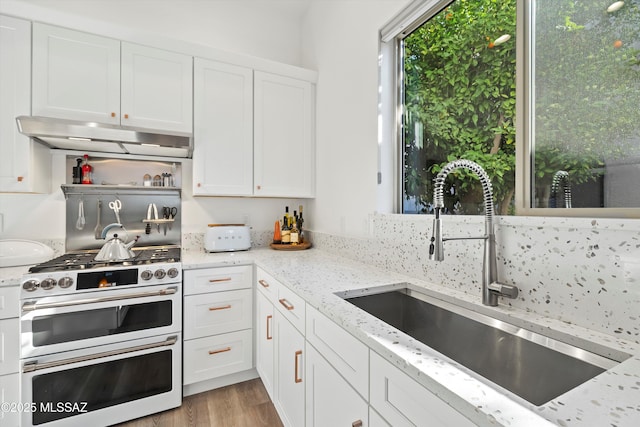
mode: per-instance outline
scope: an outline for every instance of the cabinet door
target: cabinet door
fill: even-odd
[[[130,43],[122,42],[122,83],[121,91],[122,125],[150,129],[192,133],[192,57],[180,54]]]
[[[254,112],[255,116],[254,135],[254,194],[258,196],[303,197],[313,197],[315,182],[314,110],[314,96],[312,83],[274,74],[255,71],[254,76]]]
[[[16,373],[14,374],[0,376],[0,403],[11,404],[17,404],[21,403],[19,398],[20,394],[20,386],[19,388],[20,375]],[[20,427],[20,418],[21,412],[15,411],[6,411],[0,410],[0,426],[7,427]],[[27,402],[21,402],[26,404]]]
[[[120,123],[120,42],[117,40],[39,23],[33,23],[33,115],[115,124]]]
[[[19,330],[19,322],[17,318],[0,320],[0,375],[18,372],[19,368],[20,349]]]
[[[194,64],[194,140],[193,191],[194,195],[237,195],[244,196],[253,194],[253,73],[251,69],[213,61],[196,58]]]
[[[307,343],[305,372],[306,380],[306,427],[340,426],[351,426],[364,427],[368,426],[368,405],[362,398],[312,346]]]
[[[284,425],[288,427],[294,427],[303,426],[305,422],[305,414],[304,351],[305,343],[304,336],[295,329],[292,324],[276,311],[274,314],[276,330],[276,366],[275,399],[274,403]]]
[[[269,395],[273,402],[274,398],[274,318],[273,320],[274,308],[270,301],[261,292],[256,292],[256,368]]]
[[[48,149],[18,132],[15,117],[22,115],[30,115],[31,81],[31,22],[5,16],[0,16],[0,151],[0,192],[50,192],[50,159]]]

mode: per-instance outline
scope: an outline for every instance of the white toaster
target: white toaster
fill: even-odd
[[[204,247],[206,252],[223,252],[247,250],[251,248],[250,229],[248,226],[240,224],[209,224],[204,239]]]

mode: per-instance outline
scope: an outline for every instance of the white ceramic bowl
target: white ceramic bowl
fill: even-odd
[[[0,267],[9,267],[38,264],[52,259],[54,252],[52,248],[42,243],[34,241],[17,239],[7,239],[5,240],[0,240]]]

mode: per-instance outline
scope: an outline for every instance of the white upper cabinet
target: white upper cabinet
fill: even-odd
[[[254,76],[254,112],[255,116],[254,133],[254,193],[259,196],[280,197],[314,197],[315,187],[314,98],[313,86],[310,82],[270,73],[255,71]]]
[[[253,73],[252,69],[204,59],[195,58],[194,65],[194,153],[193,158],[194,178],[193,195],[216,195],[249,196],[253,195]]]
[[[34,22],[33,40],[33,115],[70,119],[177,132],[192,132],[192,56],[185,55],[119,41],[114,39]]]
[[[181,54],[129,43],[122,42],[121,71],[121,124],[126,126],[192,133],[192,57]]]
[[[32,192],[47,193],[50,188],[50,157],[47,149],[19,133],[15,119],[18,115],[30,115],[31,73],[31,22],[6,16],[0,16],[0,158],[0,192]]]
[[[120,42],[117,40],[44,24],[34,23],[33,28],[33,115],[114,124],[120,124]]]

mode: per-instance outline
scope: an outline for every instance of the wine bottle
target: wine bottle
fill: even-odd
[[[290,241],[292,245],[298,245],[299,241],[299,234],[297,222],[298,218],[295,210],[294,213],[292,220],[292,225],[290,228]]]
[[[291,230],[288,225],[289,220],[286,214],[283,218],[283,222],[281,232],[281,243],[284,244],[290,244],[291,242]]]
[[[299,205],[298,227],[299,237],[299,241],[300,243],[304,243],[304,239],[303,224],[304,220],[303,219],[303,206]]]

